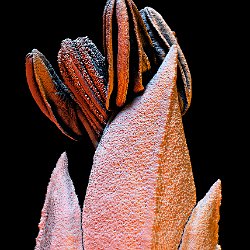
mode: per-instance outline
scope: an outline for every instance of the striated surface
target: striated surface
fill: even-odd
[[[180,47],[174,31],[173,32],[159,12],[150,7],[146,7],[139,11],[145,24],[149,35],[151,37],[156,54],[160,59],[160,61],[163,61],[170,47],[174,44],[177,46],[178,54],[178,70],[180,70],[181,75],[183,83],[178,85],[177,86],[182,115],[184,115],[190,106],[192,94],[192,80],[190,71],[185,57]]]
[[[46,57],[42,53],[36,49],[31,50],[33,51],[26,55],[25,64],[27,82],[31,93],[38,106],[43,113],[66,135],[70,138],[76,140],[82,136],[83,127],[78,117],[81,112],[71,93],[65,84],[61,80]]]
[[[39,233],[36,242],[35,250],[53,249],[54,250],[71,249],[79,250],[83,249],[82,244],[81,215],[80,208],[73,184],[68,173],[68,161],[65,151],[60,157],[50,179],[47,189],[46,199],[42,210],[41,219],[39,225]]]
[[[122,110],[117,115],[106,127],[95,153],[88,186],[84,203],[82,219],[84,244],[85,249],[177,249],[185,225],[192,210],[196,203],[196,194],[189,154],[184,133],[176,85],[177,55],[177,47],[173,45],[156,74],[146,87],[145,92]]]
[[[96,147],[109,117],[109,112],[105,109],[107,86],[107,77],[106,66],[104,58],[93,42],[87,36],[83,37],[79,37],[75,40],[65,39],[61,42],[61,47],[58,53],[58,64],[63,81],[61,79],[45,56],[35,48],[26,55],[25,65],[27,82],[31,93],[34,99],[41,110],[64,134],[74,140],[80,140],[86,130],[92,142],[94,147]]]
[[[219,211],[221,203],[221,181],[217,180],[212,186],[203,199],[199,201],[193,211],[189,219],[185,228],[180,247],[180,250],[192,249],[199,250],[199,249],[204,250],[217,250],[221,249],[219,245],[217,245],[218,241],[218,234],[219,228],[218,224],[220,217],[220,213]]]
[[[65,39],[61,42],[61,47],[58,53],[58,64],[66,86],[70,89],[77,102],[81,108],[95,135],[98,139],[101,135],[102,131],[106,124],[108,117],[107,110],[105,109],[106,93],[106,76],[104,58],[93,42],[87,37],[79,37],[75,40]]]
[[[147,72],[155,68],[157,63],[152,41],[148,33],[139,11],[132,0],[108,0],[106,3],[103,14],[103,40],[104,54],[107,60],[108,70],[108,81],[106,107],[109,110],[115,110],[122,107],[129,102],[128,97],[135,96],[135,93],[138,93],[144,90],[143,75]]]

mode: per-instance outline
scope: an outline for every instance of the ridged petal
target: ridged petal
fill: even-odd
[[[105,64],[104,58],[93,42],[87,37],[80,37],[74,40],[68,39],[63,40],[58,55],[58,62],[63,81],[59,77],[46,57],[36,49],[33,49],[32,52],[27,54],[26,59],[26,76],[29,88],[34,99],[41,110],[62,132],[72,139],[77,140],[81,139],[86,130],[95,148],[100,140],[103,130],[109,118],[109,113],[105,107],[107,91],[107,70]]]
[[[170,47],[174,44],[178,47],[178,64],[180,72],[182,77],[183,83],[178,85],[178,91],[180,100],[182,115],[184,115],[190,106],[192,94],[192,80],[189,68],[184,55],[180,47],[175,34],[168,25],[159,12],[150,7],[146,7],[140,11],[141,15],[146,26],[148,33],[152,40],[156,54],[162,60],[164,59]]]
[[[189,154],[184,133],[176,86],[177,60],[177,46],[173,45],[157,73],[147,85],[144,93],[133,100],[130,104],[126,105],[106,127],[94,155],[92,168],[85,198],[82,218],[84,238],[84,248],[90,249],[177,249],[186,223],[191,212],[196,203],[196,194]]]
[[[81,112],[78,105],[75,101],[71,93],[58,76],[50,63],[44,55],[36,49],[33,49],[32,52],[27,54],[26,59],[25,65],[26,69],[26,76],[28,85],[32,95],[37,104],[43,113],[66,135],[72,139],[77,140],[82,136],[82,132],[84,129],[81,119],[78,117],[81,117]]]
[[[151,39],[147,32],[145,25],[136,6],[132,0],[108,0],[105,6],[103,14],[103,37],[104,53],[106,57],[108,66],[108,82],[106,106],[107,110],[113,110],[122,107],[128,100],[128,96],[134,96],[134,94],[144,90],[143,80],[143,76],[142,74],[150,70],[156,63],[153,46]]]
[[[62,41],[60,49],[58,53],[58,61],[61,74],[65,84],[70,90],[88,123],[88,127],[86,129],[93,139],[93,144],[97,145],[109,117],[109,113],[105,107],[106,97],[106,78],[107,76],[104,58],[93,42],[87,37],[80,37],[74,40],[69,39],[69,38]]]

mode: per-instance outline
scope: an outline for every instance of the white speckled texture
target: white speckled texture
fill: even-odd
[[[184,230],[184,233],[182,238],[182,242],[180,246],[180,250],[219,250],[221,249],[220,245],[217,245],[219,236],[218,235],[219,228],[218,224],[220,216],[220,212],[219,211],[221,203],[221,181],[218,179],[212,186],[203,199],[199,201],[193,211]]]
[[[221,246],[220,245],[216,245],[216,246],[215,250],[222,250]]]
[[[184,133],[176,86],[177,54],[177,47],[173,44],[157,73],[147,85],[144,93],[123,109],[106,128],[95,153],[88,186],[84,203],[82,219],[84,247],[86,250],[139,249],[145,250],[150,249],[177,249],[180,242],[184,227],[192,210],[196,203],[196,193],[189,153]]]
[[[83,250],[82,241],[81,218],[81,212],[80,208],[73,184],[68,173],[68,161],[65,151],[60,157],[52,174],[47,188],[47,192],[44,205],[42,210],[41,219],[39,225],[39,231],[38,236],[36,239],[36,243],[35,250],[46,250],[50,249],[57,250]]]

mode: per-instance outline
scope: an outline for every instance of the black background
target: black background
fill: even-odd
[[[61,153],[67,150],[69,161],[69,170],[81,203],[83,201],[94,150],[87,136],[80,142],[74,142],[64,136],[42,113],[32,98],[27,85],[25,73],[25,55],[34,48],[42,52],[57,70],[57,54],[62,40],[66,38],[74,39],[80,36],[88,36],[102,52],[102,16],[105,0],[91,0],[87,1],[51,2],[23,3],[17,4],[7,3],[5,16],[2,22],[1,52],[2,66],[1,100],[2,152],[2,197],[3,219],[7,225],[2,227],[6,233],[1,242],[8,245],[7,249],[34,249],[36,237],[38,233],[38,225],[47,187],[51,173]],[[243,226],[247,219],[248,183],[244,181],[249,165],[247,148],[249,149],[246,131],[248,127],[247,116],[247,87],[250,78],[242,77],[244,60],[247,49],[244,45],[246,30],[243,29],[243,6],[241,10],[237,6],[229,3],[218,6],[215,1],[199,2],[186,1],[182,3],[178,1],[167,2],[159,0],[134,0],[139,10],[147,5],[158,11],[176,34],[189,66],[193,81],[193,96],[191,106],[183,118],[184,128],[189,149],[197,191],[197,200],[201,199],[217,179],[222,180],[222,200],[219,227],[219,242],[223,249],[238,249],[247,246]],[[231,248],[237,244],[238,248]]]

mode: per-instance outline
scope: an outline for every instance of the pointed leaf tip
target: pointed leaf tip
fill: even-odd
[[[66,152],[63,152],[57,162],[56,166],[53,170],[48,186],[44,204],[42,209],[38,235],[36,239],[36,243],[35,250],[48,249],[53,249],[57,250],[66,249],[74,249],[81,250],[83,249],[82,242],[81,215],[81,211],[75,191],[73,183],[68,172],[68,161]]]
[[[177,249],[186,222],[196,202],[195,188],[189,155],[184,133],[176,86],[177,52],[175,44],[170,50],[156,74],[147,85],[143,94],[137,97],[129,104],[124,107],[107,126],[94,155],[92,168],[85,198],[82,218],[85,246],[89,249],[159,249],[167,246],[171,249]]]
[[[222,195],[221,194],[221,181],[219,178],[211,187],[202,200],[199,201],[193,210],[189,219],[185,227],[180,246],[179,250],[192,249],[205,249],[209,250],[220,249],[220,246],[218,245],[219,233],[218,235],[219,229],[219,225],[218,225],[220,217],[220,208]]]

